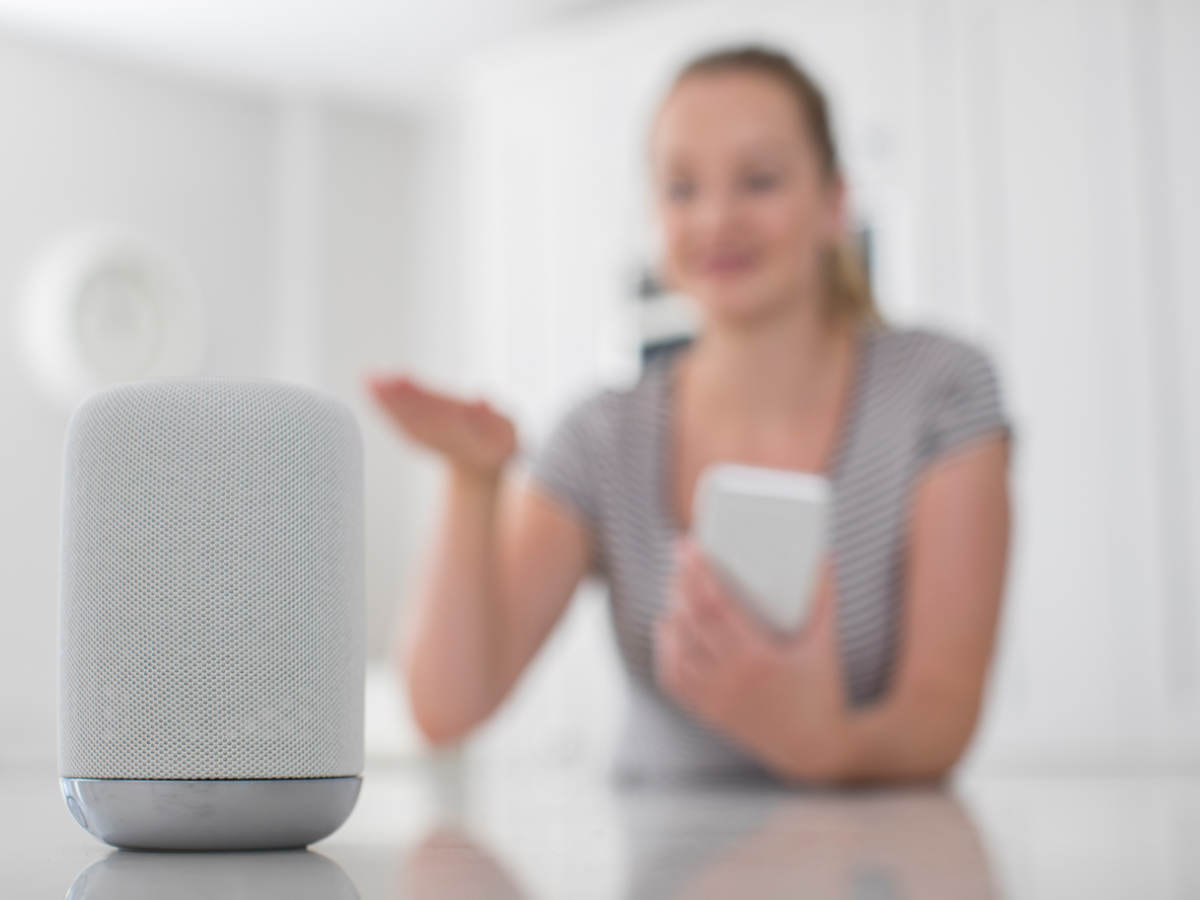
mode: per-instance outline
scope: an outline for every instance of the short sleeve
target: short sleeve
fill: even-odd
[[[945,345],[945,356],[931,385],[927,416],[921,444],[921,465],[927,465],[985,437],[1002,436],[1011,440],[1013,436],[1013,427],[1006,409],[995,367],[985,352],[971,345],[955,343]]]
[[[604,394],[597,394],[578,402],[552,429],[546,440],[533,452],[528,474],[536,485],[579,515],[588,527],[595,531],[600,512],[597,462],[603,435],[606,431]]]

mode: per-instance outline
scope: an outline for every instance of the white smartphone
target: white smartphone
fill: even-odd
[[[822,476],[781,469],[723,463],[707,467],[699,476],[694,495],[695,538],[704,554],[739,597],[766,625],[779,632],[793,631],[805,622],[815,590],[818,564],[826,548],[832,493],[828,480]]]

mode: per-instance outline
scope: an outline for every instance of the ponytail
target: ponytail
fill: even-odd
[[[877,308],[866,271],[859,252],[847,239],[826,252],[823,258],[822,277],[828,306],[826,311],[830,319],[847,321],[860,325],[877,326],[882,324],[882,318]]]

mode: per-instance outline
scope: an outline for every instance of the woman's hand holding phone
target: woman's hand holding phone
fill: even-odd
[[[837,643],[832,567],[826,559],[820,568],[810,616],[800,629],[784,637],[771,630],[745,609],[727,587],[693,540],[685,537],[681,544],[667,612],[658,624],[656,634],[656,674],[661,687],[681,705],[702,720],[734,739],[771,766],[781,777],[797,780],[826,780],[832,778],[840,763],[840,730],[846,704]]]

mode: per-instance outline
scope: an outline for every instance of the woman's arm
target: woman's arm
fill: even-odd
[[[845,717],[831,777],[840,781],[941,778],[965,751],[977,721],[992,655],[1004,586],[1010,524],[1007,476],[1008,444],[1001,438],[977,444],[933,466],[916,489],[910,528],[903,626],[893,686],[881,703]]]
[[[378,403],[412,440],[438,453],[446,463],[447,481],[440,523],[398,658],[416,724],[432,743],[454,742],[489,715],[499,705],[560,616],[588,565],[590,535],[579,517],[531,485],[517,485],[505,469],[516,443],[512,424],[481,403],[469,404],[427,390],[406,379],[376,379],[370,385]]]
[[[400,658],[415,720],[430,742],[443,743],[456,740],[487,717],[501,702],[560,617],[588,565],[588,537],[579,519],[535,488],[508,484],[512,478],[483,480],[469,473],[450,473],[441,524],[427,567],[426,584],[417,596],[414,614]]]
[[[781,640],[767,632],[732,600],[693,544],[685,550],[670,611],[659,624],[656,662],[659,681],[682,705],[732,738],[779,776],[790,781],[844,782],[935,778],[943,774],[960,757],[974,728],[991,658],[1003,586],[1008,539],[1007,441],[988,439],[956,453],[929,469],[915,492],[909,535],[905,612],[895,674],[890,692],[877,704],[860,712],[848,707],[840,660],[831,571],[824,571],[809,624],[796,636]]]

